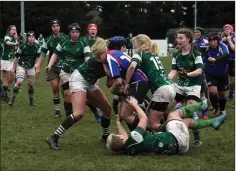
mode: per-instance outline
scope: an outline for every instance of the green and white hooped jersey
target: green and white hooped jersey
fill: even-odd
[[[140,69],[145,73],[148,78],[149,84],[152,91],[154,91],[162,86],[172,84],[172,82],[166,74],[163,66],[161,61],[160,61],[159,57],[149,52],[144,51],[140,51],[142,52],[135,53],[132,58],[131,61],[133,61],[137,62]]]
[[[68,73],[70,73],[77,68],[82,64],[85,62],[85,58],[87,57],[91,57],[92,56],[90,48],[86,41],[80,40],[76,42],[72,42],[69,40],[68,40],[61,44],[59,43],[56,48],[55,51],[55,52],[58,56],[60,62],[58,64],[60,68],[64,71]]]
[[[194,49],[191,55],[182,55],[182,51],[180,50],[173,54],[172,63],[172,70],[180,71],[180,68],[184,68],[187,72],[191,72],[199,68],[203,68],[203,63],[201,55],[201,53],[195,49]],[[201,85],[201,75],[200,75],[196,77],[180,76],[179,77],[176,85],[188,87],[191,86]]]
[[[27,42],[22,44],[18,47],[16,54],[16,57],[20,58],[18,64],[19,65],[24,68],[26,69],[30,69],[34,67],[36,60],[36,58],[40,56],[40,47],[39,45],[35,43],[33,45],[29,45]]]
[[[5,43],[9,41],[13,43],[17,43],[17,41],[13,36],[7,35],[4,37],[3,48],[1,58],[3,60],[12,61],[14,57],[15,49],[16,51],[15,46],[10,46]]]

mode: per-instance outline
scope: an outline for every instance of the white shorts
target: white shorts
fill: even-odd
[[[166,127],[166,131],[172,133],[174,135],[178,142],[179,148],[179,153],[182,154],[187,152],[189,148],[189,143],[190,139],[189,132],[187,127],[184,123],[183,121],[177,120],[171,120],[167,123]]]
[[[34,68],[28,69],[26,69],[18,65],[16,71],[16,77],[17,79],[21,79],[24,80],[25,76],[25,74],[29,82],[34,82],[35,78],[35,70]]]
[[[61,69],[59,76],[60,80],[60,84],[63,85],[65,83],[69,82],[70,80],[70,78],[71,74],[69,73],[67,73],[62,70]]]
[[[188,87],[178,86],[180,85],[175,84],[176,89],[176,93],[177,93],[184,96],[188,96],[190,95],[195,96],[199,98],[201,97],[201,85],[192,86]]]
[[[152,101],[159,102],[168,102],[172,101],[175,97],[176,94],[175,87],[172,83],[172,85],[165,85],[159,88],[153,93],[152,97]]]
[[[71,74],[69,85],[70,87],[70,91],[71,93],[76,92],[85,92],[89,91],[92,92],[100,88],[95,84],[93,85],[87,82],[79,72],[80,71],[76,70]]]
[[[0,65],[0,69],[4,71],[11,71],[13,65],[11,61],[3,60],[1,60]]]

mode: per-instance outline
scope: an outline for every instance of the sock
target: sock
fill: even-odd
[[[204,120],[200,119],[196,119],[198,120],[194,120],[194,128],[197,129],[201,129],[206,127],[210,127],[212,125],[213,121],[213,119]]]
[[[0,80],[0,95],[4,94],[3,93],[3,84],[1,78]]]
[[[14,85],[13,94],[12,100],[14,101],[18,93],[20,88],[19,88],[15,86]]]
[[[102,136],[106,137],[110,134],[109,133],[110,119],[109,118],[105,118],[102,114],[101,118],[101,122],[102,132]]]
[[[82,117],[82,116],[77,119],[77,120],[75,119],[73,114],[70,115],[66,117],[66,118],[62,123],[57,129],[55,133],[54,132],[54,137],[57,139],[59,139],[62,134],[74,124],[79,121]]]
[[[68,116],[73,112],[72,109],[72,104],[73,103],[64,101],[64,107],[66,115],[67,116]]]
[[[215,95],[210,94],[210,101],[214,109],[218,110],[218,97],[219,96]]]
[[[175,109],[176,110],[180,109],[181,107],[181,105],[180,104],[176,104]]]
[[[132,124],[126,123],[128,127],[130,130],[131,131],[133,131],[137,126],[139,122],[139,120],[138,116],[135,116],[134,120],[133,120]]]
[[[30,103],[31,105],[33,102],[33,98],[34,92],[34,88],[29,88],[28,91]]]
[[[196,140],[200,141],[199,130],[195,128],[193,130],[194,138],[195,142]],[[195,111],[192,116],[193,119],[196,120],[198,119],[198,115]]]
[[[226,101],[225,97],[224,99],[219,99],[219,103],[220,111],[224,111],[225,109]]]
[[[59,112],[60,114],[60,98],[58,96],[54,96],[53,99],[54,106],[54,110],[58,113]]]
[[[8,86],[4,86],[3,84],[3,93],[7,98],[8,96]]]
[[[207,116],[207,114],[206,110],[203,110],[201,109],[202,116]]]
[[[197,103],[189,105],[183,107],[182,106],[180,110],[181,110],[183,114],[183,118],[192,118],[193,113],[201,109],[201,107],[202,103],[200,102],[198,103]]]
[[[117,113],[118,115],[118,108],[119,100],[117,100],[114,96],[113,101],[113,105],[112,103],[113,110],[116,116]]]
[[[233,96],[233,88],[231,82],[229,85],[230,92],[229,90],[229,97],[232,98]]]

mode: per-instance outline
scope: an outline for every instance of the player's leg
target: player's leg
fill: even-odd
[[[184,88],[186,89],[187,98],[186,96],[187,103],[186,101],[187,105],[188,105],[196,103],[201,101],[200,97],[201,95],[201,86],[190,86],[192,87],[188,87]],[[200,133],[198,129],[193,129],[194,141],[194,145],[198,147],[199,147],[203,144],[202,143],[200,140]],[[196,120],[199,119],[198,114],[196,111],[194,113],[193,111],[192,118]]]
[[[9,103],[10,107],[11,106],[14,104],[17,94],[18,94],[21,87],[23,83],[25,76],[25,72],[27,71],[23,68],[19,66],[17,66],[16,73],[16,82],[13,89],[13,94],[11,99]]]
[[[72,74],[70,78],[70,84],[69,82],[71,95],[71,100],[73,108],[73,113],[72,113],[68,116],[65,119],[62,123],[57,129],[54,134],[47,138],[46,142],[47,142],[51,149],[58,150],[61,148],[58,145],[59,138],[60,138],[62,134],[66,132],[68,129],[82,118],[85,112],[86,107],[87,95],[87,88],[88,88],[83,77],[81,76],[77,70],[75,70]]]
[[[64,108],[66,116],[69,116],[72,112],[72,106],[70,94],[69,84],[69,80],[70,74],[67,73],[62,70],[61,71],[59,76],[60,78],[60,82],[61,88],[63,92],[64,104]]]
[[[51,68],[51,70],[47,72],[46,71],[47,77],[48,78],[46,78],[52,89],[53,97],[52,96],[54,107],[54,116],[52,116],[56,118],[60,117],[60,105],[59,88],[59,74],[56,70],[55,68]]]
[[[218,115],[219,107],[218,92],[217,85],[217,81],[215,77],[216,76],[214,76],[207,74],[206,75],[206,76],[208,87],[210,101],[213,107],[213,117],[214,117]]]
[[[10,75],[11,68],[12,66],[10,61],[1,60],[1,69],[3,72],[3,97],[2,99],[7,102],[9,102],[10,99],[8,95],[8,90],[11,74]]]
[[[119,111],[118,112],[118,107],[120,100],[120,96],[116,95],[114,95],[113,100],[112,107],[115,115],[118,115]]]
[[[161,118],[164,114],[170,102],[173,101],[174,98],[176,93],[174,85],[166,85],[157,89],[153,94],[152,101],[150,102],[148,116],[148,120],[150,129],[155,132],[159,130],[161,125],[160,120],[161,122]]]
[[[26,74],[28,81],[28,90],[29,100],[30,106],[36,106],[34,99],[34,93],[35,77],[35,70],[33,67],[32,69],[26,70]]]
[[[111,115],[111,107],[108,100],[105,95],[103,91],[96,85],[90,85],[88,89],[87,98],[88,96],[88,101],[94,106],[100,109],[102,113],[101,116],[101,122],[102,132],[101,141],[106,142],[106,140],[109,134],[109,130]]]
[[[219,109],[220,113],[218,114],[226,114],[225,106],[226,106],[227,99],[226,94],[227,89],[228,91],[228,86],[229,82],[228,75],[224,75],[226,76],[219,76],[218,78],[217,87],[218,91],[219,103],[219,107],[220,111]]]

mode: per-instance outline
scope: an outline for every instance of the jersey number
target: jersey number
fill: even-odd
[[[150,60],[153,61],[155,66],[157,70],[164,70],[164,68],[162,64],[159,59],[159,57],[151,57]]]
[[[125,59],[130,62],[131,62],[131,57],[127,55],[123,55],[119,57],[123,60],[124,59]]]

